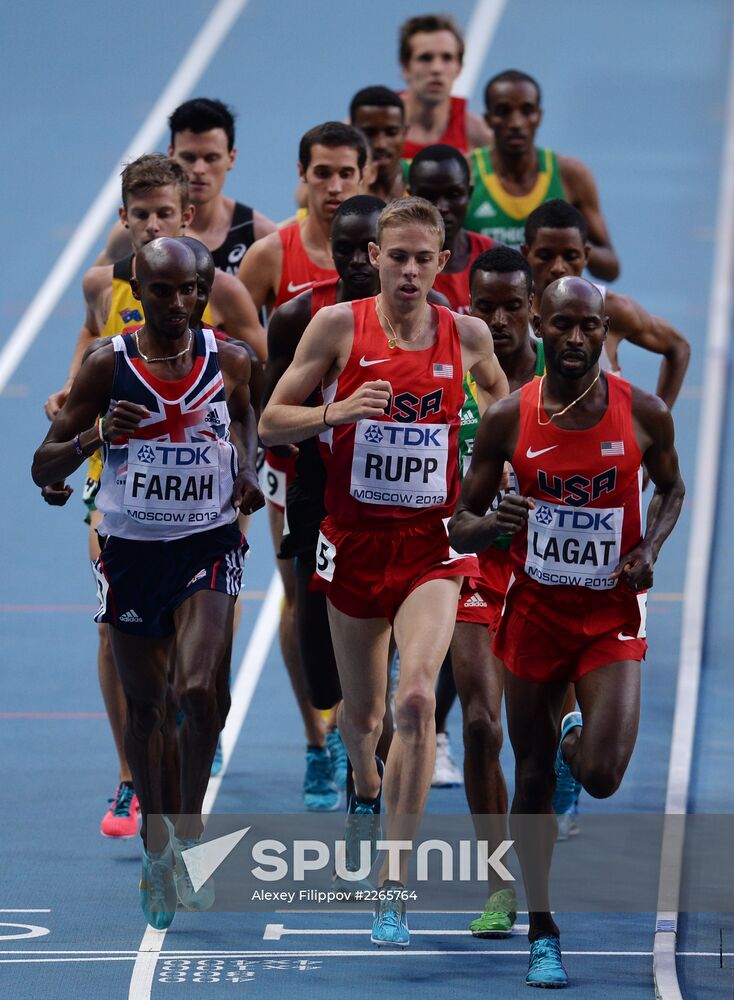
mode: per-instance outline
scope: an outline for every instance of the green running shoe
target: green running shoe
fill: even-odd
[[[505,938],[510,936],[517,916],[517,902],[514,890],[508,889],[497,891],[489,896],[484,911],[481,915],[471,922],[469,928],[473,936],[480,938]]]
[[[158,930],[165,930],[171,925],[176,911],[177,899],[174,871],[174,857],[170,845],[158,855],[150,855],[144,848],[140,886],[140,898],[142,910],[149,925]]]

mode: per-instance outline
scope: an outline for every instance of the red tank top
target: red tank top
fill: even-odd
[[[336,304],[337,298],[337,289],[339,276],[327,280],[319,282],[313,285],[311,293],[311,317],[313,318],[320,309],[324,307]]]
[[[336,270],[320,268],[309,258],[303,245],[301,237],[300,224],[297,222],[278,231],[282,246],[282,265],[280,281],[275,302],[276,308],[317,283],[336,277]]]
[[[586,430],[563,430],[552,423],[542,427],[538,421],[538,399],[544,379],[535,379],[521,388],[519,437],[512,463],[518,482],[518,493],[535,499],[535,509],[530,511],[527,532],[516,533],[511,547],[514,574],[539,585],[584,588],[588,594],[613,590],[617,582],[608,578],[622,556],[641,541],[641,453],[634,433],[630,384],[620,378],[605,378],[609,394],[606,412],[596,425]],[[541,405],[540,416],[544,423],[548,417]]]
[[[444,294],[449,301],[452,310],[461,314],[469,314],[471,310],[470,299],[470,272],[471,264],[478,255],[494,246],[494,242],[491,238],[475,233],[467,231],[467,235],[470,240],[470,258],[468,264],[462,271],[448,274],[444,271],[437,275],[433,286],[435,291]]]
[[[470,149],[466,126],[466,98],[451,96],[450,101],[450,114],[447,128],[439,139],[434,143],[451,145],[463,153],[468,153]],[[406,140],[402,148],[401,157],[410,161],[429,143],[418,143]]]
[[[378,419],[367,419],[334,428],[321,437],[327,439],[331,449],[325,498],[327,513],[347,527],[384,526],[451,516],[458,497],[458,437],[463,396],[463,375],[460,340],[454,316],[447,308],[432,306],[439,313],[435,344],[421,351],[390,349],[375,311],[375,296],[350,303],[354,314],[354,338],[349,359],[338,379],[323,391],[326,402],[344,400],[365,382],[383,378],[390,381],[393,392],[388,413]]]

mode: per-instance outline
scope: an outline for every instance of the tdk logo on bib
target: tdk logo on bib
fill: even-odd
[[[149,445],[144,445],[138,450],[137,457],[139,461],[145,464],[150,464],[154,462],[155,458],[155,454]]]
[[[445,503],[447,491],[446,476],[449,427],[444,424],[422,424],[376,423],[361,419],[356,426],[350,492],[355,499],[367,503],[425,508]]]
[[[598,590],[611,589],[617,584],[610,576],[620,558],[624,508],[581,508],[557,504],[541,503],[529,512],[525,571],[530,578],[541,584],[581,586]]]

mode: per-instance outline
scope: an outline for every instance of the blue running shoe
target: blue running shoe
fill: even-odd
[[[206,878],[200,857],[196,854],[187,856],[184,862],[183,852],[200,846],[200,839],[179,839],[174,835],[171,841],[174,858],[174,873],[176,893],[181,904],[188,909],[197,911],[208,910],[213,906],[215,899],[214,883],[212,877]],[[198,890],[194,885],[194,881],[198,886]]]
[[[165,930],[171,925],[176,911],[177,897],[174,875],[174,857],[170,845],[161,854],[151,855],[144,848],[140,886],[140,894],[141,908],[149,925],[158,930]]]
[[[345,868],[351,872],[358,872],[361,866],[361,842],[368,840],[370,844],[370,869],[374,865],[377,855],[376,844],[381,832],[380,820],[382,785],[375,800],[361,800],[356,795],[351,767],[348,767],[347,780],[347,819],[345,833]],[[375,760],[381,782],[384,774],[384,764],[376,755]]]
[[[565,841],[579,833],[578,815],[579,811],[578,806],[578,800],[569,809],[569,810],[557,817],[558,828],[557,841]]]
[[[568,983],[568,977],[562,962],[559,938],[555,936],[539,937],[531,944],[529,964],[529,968],[526,978],[526,984],[533,987],[548,988],[552,989],[565,987]]]
[[[218,739],[216,748],[211,767],[210,776],[216,776],[221,773],[223,765],[223,752],[221,739],[221,735]]]
[[[581,712],[571,712],[565,716],[562,722],[561,735],[555,759],[556,788],[553,798],[553,809],[557,816],[567,812],[578,799],[583,786],[574,776],[563,755],[562,747],[564,738],[572,728],[583,726]]]
[[[400,898],[389,898],[378,901],[374,915],[371,942],[380,947],[386,946],[407,947],[410,942],[410,934],[407,919],[405,904]],[[398,894],[405,888],[400,882],[386,881],[380,891],[394,889]]]
[[[326,745],[331,758],[333,777],[334,782],[340,794],[346,789],[346,781],[348,761],[347,752],[338,729],[336,728],[326,734]]]
[[[308,747],[306,753],[306,769],[303,785],[303,799],[306,809],[310,811],[333,811],[338,807],[339,799],[339,792],[333,780],[331,758],[326,748]]]

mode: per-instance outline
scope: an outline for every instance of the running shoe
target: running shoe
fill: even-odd
[[[137,835],[138,829],[138,820],[140,816],[140,806],[132,785],[122,782],[118,786],[114,797],[108,800],[110,805],[101,822],[100,831],[103,836],[111,838],[128,839]]]
[[[387,946],[406,947],[410,944],[410,936],[405,905],[404,901],[396,898],[379,900],[375,908],[371,938],[371,942],[379,947]],[[393,889],[399,891],[405,888],[400,882],[386,881],[380,889],[385,890]]]
[[[213,777],[218,775],[221,773],[223,765],[223,752],[221,738],[221,734],[218,739],[211,767],[210,775]]]
[[[570,837],[578,835],[579,831],[578,816],[578,801],[575,801],[572,805],[566,812],[557,817],[558,830],[557,841],[567,841]]]
[[[174,858],[175,887],[178,898],[182,905],[188,909],[200,911],[210,909],[214,903],[215,897],[214,883],[211,875],[195,890],[192,878],[199,884],[204,875],[201,858],[196,855],[187,855],[185,862],[183,856],[183,852],[200,846],[200,839],[179,839],[174,835],[171,840]]]
[[[331,759],[333,780],[340,794],[345,790],[348,761],[347,752],[338,729],[339,728],[335,728],[326,734],[326,745]]]
[[[485,905],[484,912],[470,924],[469,928],[473,936],[480,938],[504,938],[510,936],[517,916],[517,902],[514,890],[507,889],[497,891],[490,895]]]
[[[461,786],[463,782],[463,776],[452,758],[451,749],[447,733],[436,733],[436,755],[433,775],[431,783],[432,787],[444,788]]]
[[[303,785],[303,799],[306,809],[310,811],[334,811],[339,805],[339,793],[333,779],[331,758],[327,748],[308,747],[306,753],[306,769]]]
[[[361,842],[366,840],[370,841],[370,869],[374,865],[377,855],[376,845],[381,833],[380,819],[382,783],[377,797],[373,800],[361,800],[356,796],[351,769],[349,767],[347,777],[347,819],[345,833],[345,868],[352,873],[358,871],[361,866]],[[376,755],[375,760],[381,782],[384,774],[384,764]]]
[[[568,977],[562,962],[559,938],[555,936],[539,937],[531,943],[528,973],[526,977],[526,985],[543,988],[564,988],[568,983]]]
[[[563,755],[562,747],[564,738],[572,728],[583,726],[581,712],[571,712],[564,717],[561,728],[561,735],[555,759],[556,788],[553,798],[553,809],[557,816],[567,812],[578,799],[583,786],[574,776]]]
[[[140,898],[142,911],[149,925],[158,930],[165,930],[171,925],[176,911],[177,895],[174,874],[174,855],[169,844],[160,854],[150,855],[144,848],[140,886]]]

